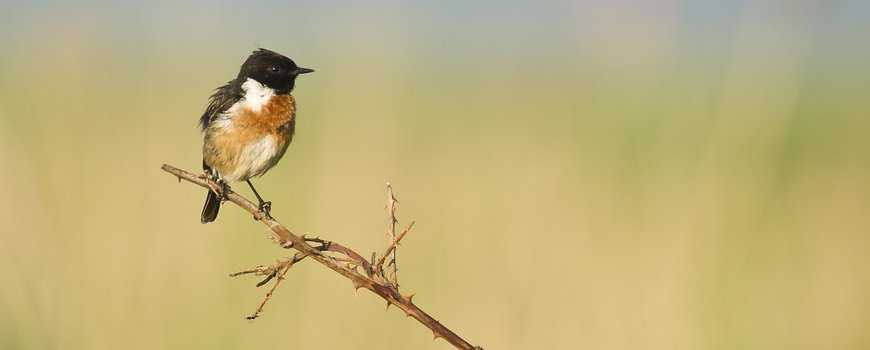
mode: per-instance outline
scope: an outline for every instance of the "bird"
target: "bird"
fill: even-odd
[[[204,137],[202,152],[203,156],[202,166],[206,177],[220,184],[220,191],[209,190],[201,215],[202,224],[215,221],[222,203],[227,198],[228,183],[246,181],[259,201],[258,210],[271,220],[271,202],[263,200],[251,182],[251,178],[262,176],[281,160],[294,136],[296,119],[296,101],[292,94],[298,75],[312,73],[313,69],[299,67],[294,61],[283,55],[260,47],[251,53],[241,66],[237,77],[216,89],[210,97],[205,111],[200,118],[199,125]]]

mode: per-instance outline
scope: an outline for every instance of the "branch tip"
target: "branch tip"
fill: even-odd
[[[264,279],[256,284],[256,287],[260,287],[266,284],[277,275],[274,273],[269,275]],[[279,280],[284,279],[281,277],[279,277]],[[271,300],[271,297],[267,297],[270,298]]]

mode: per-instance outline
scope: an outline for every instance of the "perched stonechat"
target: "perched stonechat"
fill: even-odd
[[[215,220],[227,191],[227,183],[246,181],[259,201],[259,210],[270,218],[271,202],[264,201],[251,183],[250,178],[261,176],[274,166],[284,155],[295,131],[296,102],[291,93],[294,88],[296,79],[300,74],[311,73],[312,69],[298,67],[292,60],[278,53],[264,49],[258,49],[252,53],[242,65],[236,78],[217,89],[210,99],[207,107],[200,119],[200,126],[204,134],[203,155],[203,168],[207,176],[221,184],[221,193],[209,191],[201,215],[201,223],[207,223]]]

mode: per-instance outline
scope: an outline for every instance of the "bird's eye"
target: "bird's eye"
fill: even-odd
[[[269,67],[269,71],[273,73],[278,73],[280,70],[280,68],[276,66],[271,66],[273,67]]]

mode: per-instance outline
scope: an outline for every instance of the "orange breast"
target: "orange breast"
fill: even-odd
[[[275,165],[282,157],[292,139],[295,129],[295,101],[292,95],[274,95],[262,106],[259,111],[246,107],[240,109],[224,123],[212,123],[206,130],[203,152],[205,162],[218,171],[224,179],[231,182],[244,180],[261,175]]]

